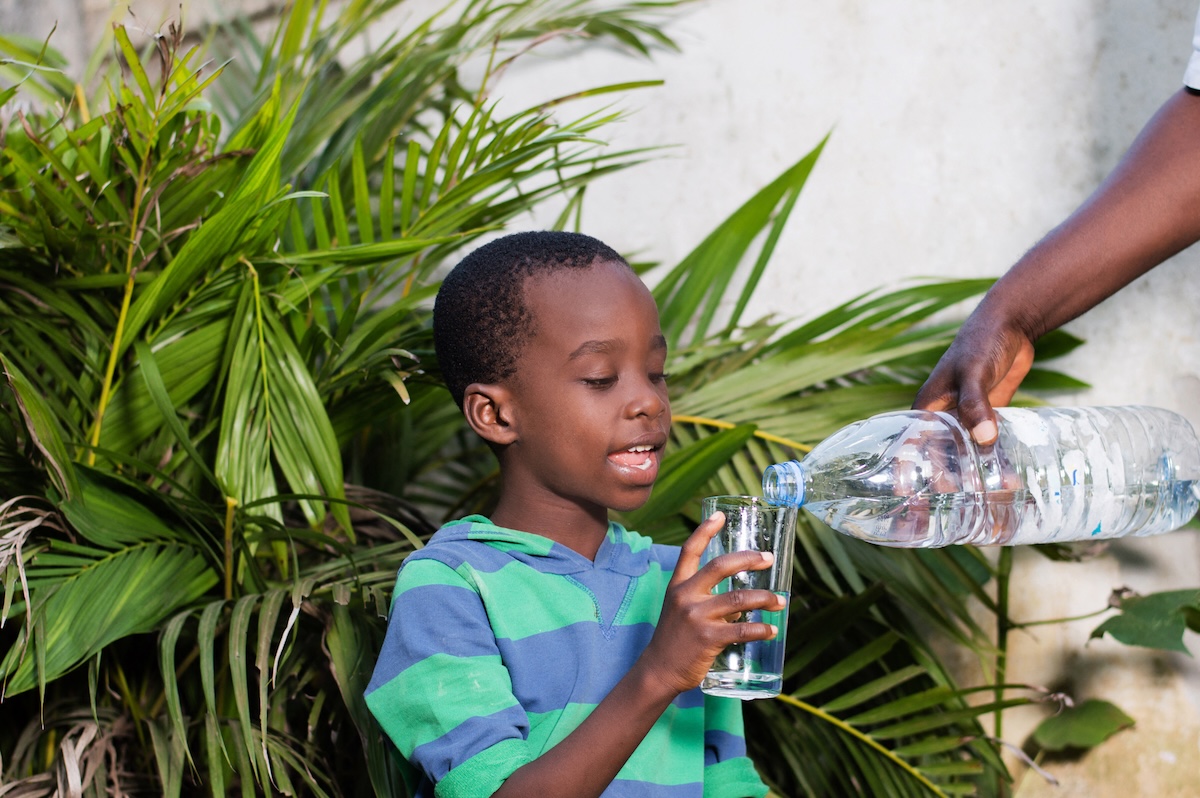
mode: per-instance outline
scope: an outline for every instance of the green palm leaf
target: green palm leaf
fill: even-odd
[[[64,433],[56,417],[41,399],[39,394],[21,372],[0,353],[0,365],[3,369],[15,404],[19,410],[32,441],[45,458],[60,496],[69,498],[79,495],[79,484],[66,446]]]
[[[698,342],[708,335],[722,303],[726,300],[735,273],[732,267],[740,263],[754,241],[769,228],[760,253],[736,295],[737,299],[726,323],[731,327],[737,326],[765,268],[781,231],[824,146],[823,142],[739,208],[654,286],[653,293],[659,306],[663,329],[672,348],[681,345],[685,330],[691,330],[692,342]]]
[[[0,662],[0,676],[9,695],[45,685],[94,656],[115,640],[151,631],[180,608],[194,602],[217,582],[217,575],[199,548],[180,533],[178,525],[169,525],[108,481],[80,471],[80,493],[61,506],[74,528],[93,545],[53,541],[26,566],[34,624],[23,626],[18,640]]]

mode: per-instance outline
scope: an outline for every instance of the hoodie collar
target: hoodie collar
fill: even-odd
[[[596,570],[610,570],[630,576],[638,576],[645,572],[648,562],[648,549],[633,545],[633,535],[620,524],[612,521],[593,561],[570,548],[541,535],[497,526],[483,515],[470,515],[442,527],[430,542],[456,540],[472,540],[482,542],[508,553],[515,559],[536,564],[537,569],[547,573],[570,574]]]

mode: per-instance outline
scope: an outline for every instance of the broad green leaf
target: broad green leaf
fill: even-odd
[[[176,735],[172,735],[167,727],[158,719],[150,719],[148,725],[162,792],[165,798],[178,798],[182,793],[184,768],[184,739]]]
[[[808,681],[792,694],[797,697],[807,697],[828,689],[849,678],[867,666],[875,662],[889,651],[899,641],[899,636],[892,632],[888,632],[877,638],[842,660],[823,673]]]
[[[143,102],[151,102],[155,94],[154,90],[143,66],[141,58],[133,46],[123,25],[114,27],[116,41],[124,56],[126,66],[131,72],[142,94]]]
[[[261,596],[251,594],[242,597],[236,601],[231,612],[228,633],[228,666],[232,686],[237,718],[243,738],[248,744],[257,739],[252,726],[254,713],[250,705],[248,683],[248,674],[251,664],[248,653],[249,631],[255,609]],[[250,745],[246,746],[254,777],[261,782],[269,778],[270,765],[265,755],[265,742],[261,748]]]
[[[1178,590],[1124,598],[1119,601],[1120,614],[1107,619],[1091,633],[1090,638],[1102,637],[1106,633],[1124,644],[1190,653],[1183,641],[1183,636],[1188,627],[1188,612],[1200,612],[1200,590]]]
[[[1042,721],[1033,732],[1033,739],[1043,750],[1060,751],[1067,749],[1087,749],[1095,747],[1122,729],[1133,726],[1135,721],[1112,703],[1104,700],[1091,699],[1072,707],[1065,708],[1060,712]]]
[[[155,357],[150,347],[143,342],[135,343],[135,349],[141,374],[145,385],[164,422],[179,444],[186,452],[196,466],[213,485],[217,483],[216,478],[209,469],[204,459],[196,449],[188,433],[176,414],[177,403],[172,400]]]
[[[216,695],[215,688],[216,680],[215,653],[217,628],[225,609],[225,601],[213,601],[206,605],[200,613],[197,634],[197,645],[199,649],[199,667],[202,687],[208,717],[216,718],[217,713]]]
[[[181,612],[167,622],[160,635],[159,646],[160,671],[162,676],[167,708],[167,716],[173,738],[186,744],[187,736],[179,691],[179,683],[176,673],[176,645],[184,626],[190,617],[191,612]],[[184,751],[190,764],[194,766],[190,750],[185,747]]]
[[[892,673],[880,677],[860,687],[840,695],[833,700],[823,705],[822,709],[828,712],[837,712],[851,708],[880,695],[912,679],[925,674],[925,670],[921,667],[916,665],[910,665]]]

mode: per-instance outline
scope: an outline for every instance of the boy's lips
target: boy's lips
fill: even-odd
[[[638,484],[648,485],[653,483],[657,476],[660,457],[661,446],[648,443],[632,445],[624,449],[612,452],[608,456],[609,462],[618,467],[625,475]]]

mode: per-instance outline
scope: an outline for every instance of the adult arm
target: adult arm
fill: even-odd
[[[1075,318],[1171,256],[1200,239],[1200,95],[1183,88],[1160,107],[1111,174],[1081,207],[1021,258],[986,294],[918,393],[913,407],[934,410],[957,408],[960,419],[979,443],[989,444],[997,437],[993,405],[1007,404],[1032,365],[1033,343],[1042,335]]]

